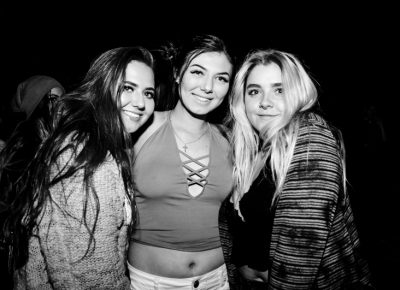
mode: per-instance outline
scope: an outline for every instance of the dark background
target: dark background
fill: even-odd
[[[52,76],[62,83],[68,91],[74,88],[83,77],[93,59],[106,50],[120,46],[143,45],[149,48],[155,48],[166,40],[171,40],[193,33],[210,33],[222,37],[240,59],[252,48],[274,48],[293,53],[301,60],[318,84],[321,108],[327,119],[342,130],[347,150],[347,158],[349,189],[363,249],[370,265],[377,289],[394,289],[396,274],[400,273],[400,246],[397,197],[399,192],[397,185],[399,153],[395,140],[397,136],[397,75],[398,51],[395,46],[398,31],[393,7],[377,6],[335,6],[293,7],[289,14],[287,7],[273,7],[267,2],[255,4],[237,5],[232,13],[225,4],[198,2],[181,12],[173,6],[156,4],[141,8],[134,3],[129,6],[109,6],[98,9],[59,5],[42,10],[37,7],[16,7],[3,10],[1,24],[2,69],[3,73],[0,101],[2,105],[7,105],[19,83],[32,75],[41,74]]]

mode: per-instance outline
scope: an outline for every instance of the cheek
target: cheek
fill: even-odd
[[[184,76],[181,81],[179,86],[181,90],[189,90],[196,86],[196,80],[193,78],[186,76]]]
[[[254,128],[259,120],[259,119],[257,115],[257,106],[259,106],[254,104],[256,103],[252,102],[246,102],[245,105],[245,112],[249,121]]]
[[[276,100],[278,101],[274,101],[273,106],[274,110],[278,113],[282,113],[285,109],[286,106],[285,105],[284,101],[280,100]]]
[[[149,115],[153,113],[154,111],[155,106],[155,102],[154,99],[146,99],[146,110]]]
[[[120,106],[121,108],[125,106],[129,103],[129,97],[126,93],[122,93],[120,97]]]
[[[215,91],[218,97],[220,98],[224,98],[227,94],[229,89],[229,85],[220,85],[215,88]]]
[[[247,97],[245,97],[245,111],[247,115],[251,115],[255,110],[258,105],[257,106],[255,101],[253,100],[255,99],[251,99]]]

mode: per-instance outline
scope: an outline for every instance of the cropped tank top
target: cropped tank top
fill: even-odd
[[[232,171],[232,162],[230,156],[230,147],[228,141],[224,138],[216,127],[210,125],[210,146],[208,170],[205,187],[200,195],[193,197],[188,190],[188,183],[174,135],[170,117],[150,136],[137,153],[133,167],[136,187],[136,201],[138,212],[138,217],[132,237],[133,241],[148,245],[182,251],[203,251],[221,247],[220,242],[218,224],[218,214],[221,203],[231,191],[233,186]]]

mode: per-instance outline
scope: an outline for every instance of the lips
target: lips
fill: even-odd
[[[197,94],[193,94],[199,102],[204,103],[205,103],[209,102],[213,99],[209,97],[204,97]]]
[[[127,115],[131,120],[135,120],[135,121],[139,120],[142,115],[143,114],[132,112],[134,111],[124,110],[123,109],[123,113]]]
[[[259,117],[274,117],[278,116],[278,114],[258,114]]]

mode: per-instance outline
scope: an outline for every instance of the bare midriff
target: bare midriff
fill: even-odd
[[[223,254],[221,247],[209,250],[198,252],[188,252],[156,247],[142,244],[132,241],[129,249],[128,262],[134,267],[142,271],[155,275],[172,278],[188,278],[204,274],[213,270],[221,266],[224,262]]]

